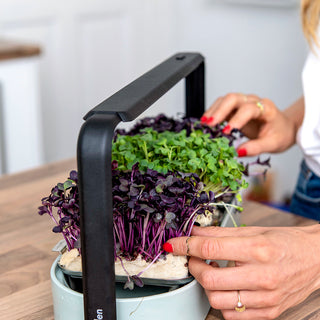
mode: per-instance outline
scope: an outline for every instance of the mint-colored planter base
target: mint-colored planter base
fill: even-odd
[[[204,291],[197,281],[193,281],[175,290],[169,291],[171,288],[148,286],[141,288],[137,288],[132,291],[123,289],[123,284],[119,284],[116,289],[116,296],[117,320],[144,320],[148,319],[157,320],[174,320],[178,319],[189,320],[204,320],[208,313],[210,306]],[[51,278],[55,320],[80,320],[84,319],[83,304],[83,295],[69,288],[66,283],[62,272],[57,265],[57,258],[51,267]]]

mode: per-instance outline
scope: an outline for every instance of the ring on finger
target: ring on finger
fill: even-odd
[[[264,105],[261,100],[257,102],[256,105],[260,110],[260,114],[262,114],[263,113],[265,108],[264,109]]]
[[[244,312],[246,309],[245,305],[241,302],[240,293],[239,289],[237,292],[238,297],[238,301],[236,306],[235,309],[234,307],[235,311],[240,312]]]

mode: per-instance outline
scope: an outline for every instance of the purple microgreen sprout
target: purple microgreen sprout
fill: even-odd
[[[48,214],[55,224],[52,231],[56,233],[61,233],[66,242],[68,250],[70,250],[76,247],[80,250],[79,246],[80,236],[80,225],[79,202],[79,196],[77,184],[78,179],[77,176],[77,172],[72,170],[69,177],[64,183],[58,183],[51,191],[50,195],[42,199],[42,205],[38,209],[38,213],[41,215]]]

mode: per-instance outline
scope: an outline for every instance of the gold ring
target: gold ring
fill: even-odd
[[[235,306],[235,311],[239,312],[243,312],[247,309],[246,308],[244,304],[242,304],[240,297],[240,292],[238,289],[237,293],[238,297],[238,301],[236,307]]]
[[[189,236],[186,240],[186,244],[187,250],[186,255],[189,256],[190,256],[189,252],[190,250],[188,241],[190,241],[188,240],[192,238],[190,237]]]
[[[256,104],[256,106],[260,109],[261,113],[262,114],[264,110],[264,106],[262,102],[263,101],[258,101]]]

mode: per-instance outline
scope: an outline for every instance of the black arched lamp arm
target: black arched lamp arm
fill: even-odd
[[[112,196],[112,183],[111,160],[112,141],[115,128],[122,121],[127,122],[135,119],[182,79],[186,77],[186,116],[199,117],[204,113],[204,58],[198,53],[178,53],[157,66],[107,99],[90,111],[84,116],[85,122],[79,132],[77,157],[78,162],[81,222],[81,241],[83,278],[84,312],[85,320],[103,319],[116,320],[115,276],[114,269],[113,211]]]

